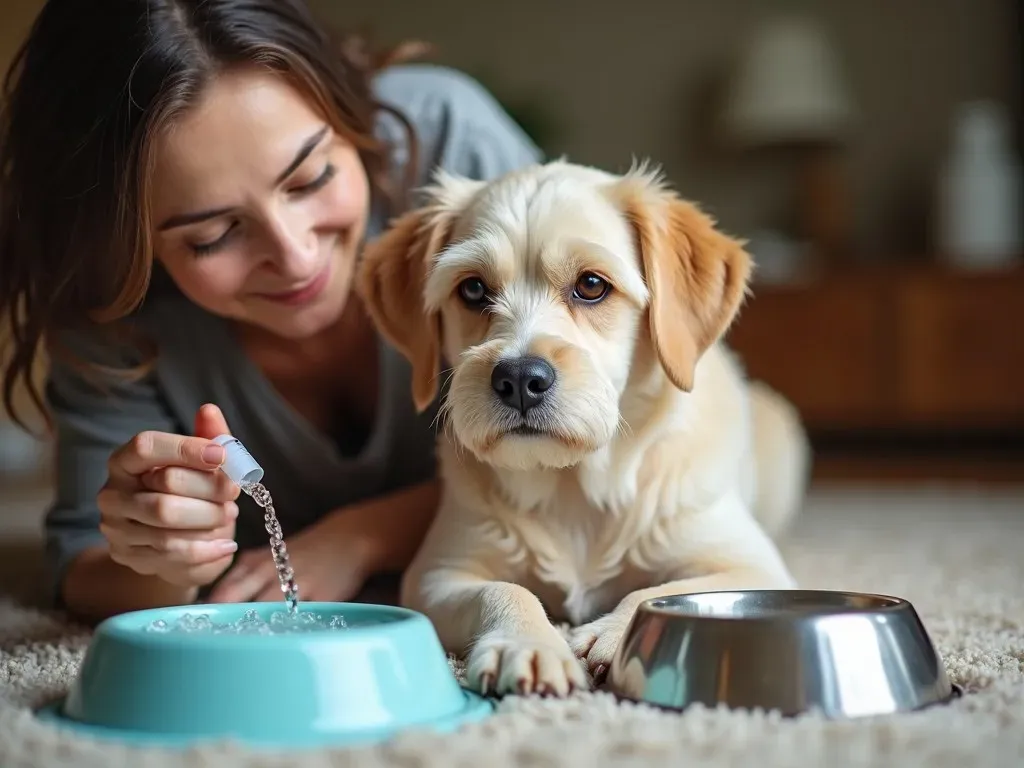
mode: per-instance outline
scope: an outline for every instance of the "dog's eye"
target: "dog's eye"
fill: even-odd
[[[585,302],[597,302],[604,298],[607,294],[610,288],[609,284],[604,279],[593,273],[584,273],[576,282],[573,293],[574,297]]]
[[[478,307],[482,305],[487,301],[488,295],[487,288],[483,281],[475,277],[464,279],[458,286],[459,295],[468,306]]]

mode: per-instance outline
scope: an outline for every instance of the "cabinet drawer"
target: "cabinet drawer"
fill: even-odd
[[[890,306],[885,292],[859,280],[846,283],[829,281],[805,288],[756,290],[728,336],[729,344],[741,357],[751,377],[765,381],[792,401],[810,427],[817,429],[873,428],[891,418],[892,367],[890,363],[892,339]]]
[[[899,295],[898,409],[907,420],[949,427],[1004,428],[1024,424],[1024,281],[1017,274],[964,276],[957,278],[908,280]]]

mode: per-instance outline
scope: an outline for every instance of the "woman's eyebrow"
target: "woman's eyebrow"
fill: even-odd
[[[172,216],[167,219],[159,226],[158,231],[164,231],[201,222],[210,219],[225,215],[231,212],[232,208],[217,209],[183,214]]]
[[[157,229],[161,232],[180,227],[197,223],[224,215],[231,212],[232,208],[221,208],[175,215],[165,220]],[[306,139],[293,159],[288,166],[275,180],[275,184],[280,184],[298,168],[309,156],[323,140],[329,130],[329,126],[323,126],[317,132]]]
[[[292,161],[284,171],[276,178],[275,183],[280,184],[298,168],[321,142],[329,130],[329,126],[325,125],[306,140]]]

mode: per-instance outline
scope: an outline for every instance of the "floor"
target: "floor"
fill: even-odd
[[[685,765],[697,767],[823,765],[838,768],[866,766],[1006,768],[1024,761],[1024,488],[1020,487],[929,483],[898,485],[817,485],[801,518],[783,543],[784,552],[802,586],[880,592],[906,597],[915,605],[951,676],[967,693],[955,703],[921,712],[848,722],[830,722],[813,715],[783,720],[770,714],[694,708],[678,714],[618,701],[606,692],[582,693],[564,701],[511,697],[501,702],[495,717],[451,735],[408,733],[391,744],[351,751],[325,750],[310,754],[258,754],[231,743],[206,746],[183,755],[87,741],[36,722],[28,708],[63,693],[77,674],[90,634],[53,617],[0,598],[0,764],[7,766],[197,766],[283,768],[410,766],[554,766]],[[40,493],[26,490],[3,495],[3,533],[0,537],[0,590],[25,598],[37,592]]]

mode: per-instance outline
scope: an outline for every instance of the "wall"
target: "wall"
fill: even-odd
[[[948,141],[950,117],[960,100],[985,97],[1007,101],[1021,121],[1020,19],[1013,0],[823,0],[814,2],[747,0],[632,0],[521,0],[515,3],[457,0],[411,3],[404,0],[309,0],[316,11],[333,25],[366,28],[386,43],[412,37],[430,41],[439,48],[439,60],[486,76],[505,95],[536,94],[556,105],[564,131],[555,149],[577,160],[617,169],[628,165],[632,156],[649,156],[663,164],[676,185],[718,214],[724,224],[742,234],[787,210],[788,168],[779,164],[740,168],[714,157],[702,137],[706,103],[731,55],[757,24],[776,8],[807,7],[826,25],[845,61],[849,82],[861,108],[861,122],[848,159],[855,200],[857,243],[868,257],[926,250],[929,185]],[[43,0],[4,0],[0,16],[0,63],[4,68]]]
[[[435,0],[425,3],[385,0],[340,3],[333,0],[313,0],[322,16],[347,27],[364,26],[386,43],[413,36],[437,44],[442,61],[473,70],[485,68],[512,91],[537,91],[559,106],[566,127],[563,145],[573,159],[617,169],[628,165],[632,155],[649,156],[663,163],[675,183],[689,196],[703,201],[726,225],[743,233],[786,209],[787,168],[776,166],[742,168],[713,161],[699,137],[703,103],[733,51],[762,18],[782,6],[808,7],[826,25],[845,61],[847,75],[862,112],[858,136],[850,149],[849,166],[855,199],[857,244],[869,256],[926,249],[928,186],[946,145],[953,108],[960,100],[987,97],[1006,100],[1020,117],[1019,23],[1012,0],[819,0],[805,4],[743,0],[633,0],[627,3],[614,0],[521,0],[511,3]]]

